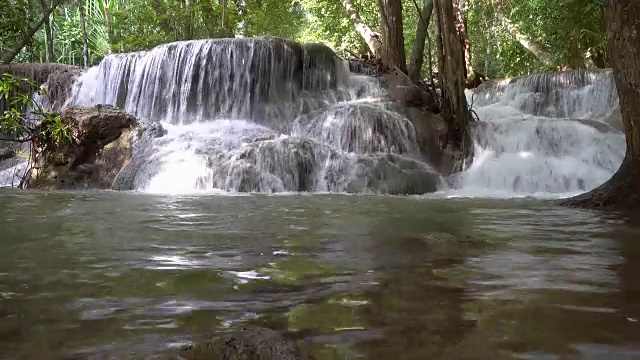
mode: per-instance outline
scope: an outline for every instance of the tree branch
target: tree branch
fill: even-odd
[[[18,54],[30,41],[35,34],[42,26],[49,17],[55,10],[58,6],[62,4],[64,0],[57,0],[56,2],[52,3],[51,8],[47,9],[40,20],[33,28],[29,29],[26,36],[25,36],[20,44],[3,60],[3,65],[9,65]]]

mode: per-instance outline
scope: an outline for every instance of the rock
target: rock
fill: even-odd
[[[441,182],[441,178],[434,169],[425,164],[406,157],[390,154],[360,158],[356,164],[355,176],[349,183],[347,187],[347,192],[352,193],[361,193],[366,192],[392,194],[393,195],[418,195],[437,191]]]
[[[0,149],[0,161],[2,161],[13,158],[16,155],[15,150],[16,149],[10,148],[2,148],[4,149]]]
[[[479,73],[474,70],[469,75],[465,80],[465,88],[468,89],[473,89],[479,86],[488,80],[486,76],[483,74]]]
[[[426,108],[437,112],[437,105],[434,95],[429,93],[426,89],[411,82],[409,80],[397,75],[391,74],[386,74],[381,77],[381,82],[388,92],[392,100],[393,100],[399,105],[404,108],[411,107]]]
[[[602,119],[598,119],[608,124],[616,130],[623,132],[624,132],[624,125],[622,119],[619,103],[609,114],[605,115]]]
[[[199,345],[191,346],[181,350],[180,358],[190,360],[312,360],[313,358],[308,355],[303,353],[294,343],[286,340],[278,332],[266,328],[254,327],[245,327],[241,329],[228,334],[216,337]]]
[[[385,74],[380,77],[381,85],[387,89],[389,96],[412,123],[415,129],[420,152],[433,167],[436,171],[445,176],[460,170],[464,157],[461,151],[454,149],[450,146],[446,146],[447,142],[447,125],[445,120],[438,114],[439,108],[436,94],[431,94],[426,88],[416,85],[404,77],[393,74]]]
[[[73,129],[73,136],[77,139],[74,144],[60,146],[52,150],[44,150],[39,159],[39,170],[31,175],[29,187],[56,189],[107,189],[111,187],[114,180],[122,168],[130,159],[132,155],[133,130],[137,123],[136,118],[117,108],[105,105],[99,105],[92,107],[71,107],[63,111],[61,115],[62,121]]]
[[[76,66],[53,63],[30,63],[26,64],[16,64],[0,65],[0,74],[8,73],[21,78],[27,78],[34,81],[37,85],[41,85],[48,81],[50,74],[57,72],[62,72],[79,71],[82,69]]]
[[[579,122],[584,125],[592,127],[598,131],[602,133],[606,133],[620,131],[624,131],[620,129],[617,129],[606,123],[600,121],[589,119],[576,119],[575,121]]]
[[[55,110],[59,110],[59,108],[66,100],[76,77],[82,72],[82,68],[70,65],[46,63],[31,63],[27,64],[18,64],[0,65],[0,74],[8,73],[17,77],[31,79],[37,86],[46,85],[47,89],[47,101],[51,104],[39,104],[42,105],[52,105]],[[26,93],[33,93],[36,89],[24,87],[21,90]],[[6,104],[0,103],[0,113],[6,110]]]
[[[407,115],[413,124],[416,131],[417,140],[422,153],[427,159],[430,164],[441,174],[445,176],[455,172],[463,158],[462,152],[454,150],[446,146],[447,127],[445,122],[440,115],[434,113],[428,110],[416,108],[408,108]]]
[[[54,110],[59,111],[68,99],[76,79],[82,72],[81,68],[68,67],[65,67],[52,71],[49,75],[45,84],[47,100]]]
[[[391,94],[395,101],[399,103],[401,106],[410,107],[433,108],[435,101],[432,95],[422,88],[416,85],[403,85],[395,87],[395,88]]]

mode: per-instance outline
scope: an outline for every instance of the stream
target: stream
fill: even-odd
[[[640,335],[640,230],[632,215],[571,209],[538,200],[443,199],[416,197],[321,195],[158,196],[123,192],[86,192],[68,193],[3,191],[0,206],[0,359],[176,359],[178,349],[208,334],[250,324],[274,328],[307,347],[316,359],[638,359]]]

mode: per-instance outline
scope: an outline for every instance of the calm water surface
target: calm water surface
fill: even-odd
[[[532,200],[430,200],[414,198],[347,196],[216,196],[162,197],[123,193],[57,193],[0,191],[0,359],[176,359],[177,349],[206,335],[251,323],[276,329],[308,348],[319,359],[640,359],[640,216],[570,209]]]

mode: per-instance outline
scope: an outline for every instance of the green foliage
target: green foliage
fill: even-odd
[[[86,9],[86,25],[90,64],[96,64],[111,51],[122,52],[146,50],[163,43],[182,40],[223,37],[272,35],[285,37],[304,42],[318,42],[326,44],[343,56],[367,51],[367,46],[348,17],[341,0],[228,0],[228,21],[222,26],[222,9],[219,0],[65,0],[51,17],[57,61],[77,65],[82,64],[82,33],[80,23],[80,8]],[[500,0],[502,12],[524,34],[552,56],[553,66],[545,65],[520,44],[499,19],[496,0],[466,0],[467,28],[471,46],[473,68],[493,78],[505,77],[566,67],[574,68],[603,66],[602,60],[606,58],[606,41],[602,13],[602,0]],[[21,41],[28,28],[36,24],[44,12],[38,0],[2,0],[5,5],[0,13],[0,53],[6,53]],[[423,5],[423,0],[402,0],[405,49],[409,58],[419,20],[419,10]],[[14,61],[19,62],[45,61],[46,39],[42,28]],[[353,0],[354,5],[364,23],[375,31],[381,26],[377,0]],[[434,39],[434,21],[431,21],[429,35]],[[423,70],[424,77],[428,72],[426,60]],[[434,45],[430,54],[435,57],[436,50]]]
[[[58,114],[44,110],[35,100],[29,89],[37,87],[35,83],[27,79],[19,78],[9,74],[3,74],[0,78],[0,101],[8,105],[6,110],[0,115],[0,134],[2,140],[22,143],[31,141],[54,146],[71,143],[73,139],[71,128],[63,122]],[[36,93],[42,95],[45,91],[40,88]]]
[[[496,6],[492,0],[474,0],[469,2],[468,23],[469,35],[472,46],[472,64],[482,72],[487,69],[487,75],[494,78],[515,76],[534,72],[554,70],[567,67],[576,68],[601,66],[605,64],[595,64],[590,55],[597,55],[602,58],[606,57],[606,37],[602,13],[602,0],[567,0],[560,2],[553,0],[503,0],[504,8],[504,15],[519,27],[521,31],[553,56],[554,66],[550,67],[545,65],[524,48],[501,23],[496,13]]]
[[[29,6],[27,0],[1,0],[0,5],[0,30],[0,59],[3,54],[9,52],[15,45],[17,41],[22,38],[29,23],[27,14]]]
[[[323,43],[339,52],[343,49],[347,49],[357,53],[363,53],[367,51],[367,46],[349,19],[345,10],[342,5],[340,0],[301,0],[300,4],[303,10],[308,14],[307,19],[307,25],[300,33],[298,40],[304,42],[316,42]],[[354,4],[358,10],[359,14],[363,21],[373,29],[378,29],[380,25],[379,11],[378,6],[376,1],[366,0],[354,0]]]

